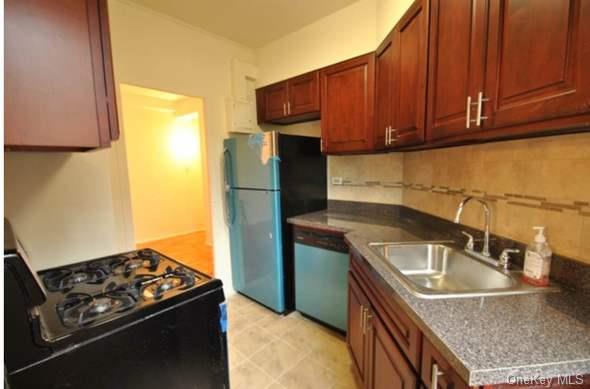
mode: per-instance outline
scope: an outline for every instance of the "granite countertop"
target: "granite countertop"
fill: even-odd
[[[392,272],[368,246],[369,242],[404,242],[449,239],[440,233],[400,216],[370,217],[342,212],[321,211],[287,219],[290,223],[300,226],[342,232],[351,249],[360,253],[393,290],[392,297],[418,325],[425,335],[440,351],[463,379],[470,385],[478,385],[506,383],[510,377],[543,377],[572,376],[578,374],[590,374],[590,306],[588,295],[563,289],[558,293],[446,299],[423,299],[412,295],[404,285],[400,283]]]

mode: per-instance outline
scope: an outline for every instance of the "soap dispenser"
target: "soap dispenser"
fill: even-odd
[[[525,256],[523,274],[523,281],[536,286],[547,286],[549,283],[549,277],[552,253],[544,233],[545,227],[539,227],[533,227],[537,232],[532,243],[527,247]]]

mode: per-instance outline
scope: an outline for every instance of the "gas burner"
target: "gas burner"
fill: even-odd
[[[82,293],[73,293],[67,296],[65,300],[57,305],[57,311],[63,323],[67,327],[78,327],[88,325],[99,319],[108,317],[136,306],[137,300],[129,290],[127,286],[123,287],[94,296]]]
[[[119,256],[110,262],[110,267],[114,274],[120,274],[129,275],[134,271],[142,268],[147,269],[150,271],[156,271],[160,261],[160,257],[159,254],[150,249],[143,249],[131,254],[123,255]]]
[[[87,284],[99,284],[103,282],[107,279],[111,272],[110,268],[106,266],[97,264],[88,264],[88,265],[81,267],[66,269],[59,269],[45,273],[43,276],[43,281],[48,291],[56,292],[60,291],[66,293],[70,291],[78,284],[86,283]]]
[[[177,289],[184,290],[194,286],[198,277],[195,273],[181,266],[173,270],[172,268],[168,267],[165,274],[161,276],[152,278],[145,277],[140,280],[140,293],[143,298],[148,299],[153,299],[157,300],[162,298],[169,291]]]

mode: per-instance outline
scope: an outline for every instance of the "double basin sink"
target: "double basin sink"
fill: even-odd
[[[455,249],[446,242],[427,242],[425,243],[370,243],[369,246],[392,271],[400,282],[415,296],[423,298],[447,298],[489,296],[507,295],[549,292],[559,290],[554,287],[537,287],[521,282],[522,271],[506,270],[493,265],[494,260],[479,257],[476,253]]]

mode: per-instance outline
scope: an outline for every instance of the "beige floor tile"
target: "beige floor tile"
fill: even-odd
[[[277,382],[274,382],[266,389],[284,389],[286,388]]]
[[[276,339],[272,334],[258,326],[254,325],[247,328],[236,335],[232,340],[232,345],[236,347],[236,349],[242,353],[247,357],[251,357],[255,353],[262,348],[267,345],[272,341]]]
[[[275,315],[266,316],[264,319],[257,323],[260,326],[264,328],[271,333],[280,337],[286,332],[291,329],[300,324],[299,320],[291,314],[287,316]]]
[[[255,322],[250,315],[243,314],[239,313],[229,314],[228,329],[231,336],[237,334],[249,327],[255,324]]]
[[[283,341],[277,339],[260,350],[250,358],[253,363],[261,368],[272,377],[276,379],[280,377],[284,373],[291,368],[307,355],[306,354]]]
[[[260,369],[250,362],[247,361],[233,369],[230,370],[230,385],[232,389],[263,389],[272,384],[273,380],[265,373]]]
[[[229,363],[230,369],[237,366],[243,362],[247,360],[247,358],[230,343],[228,346],[228,351]]]
[[[311,357],[317,362],[338,374],[348,374],[350,370],[351,360],[346,346],[343,340],[327,336],[328,335],[321,335],[310,342],[312,350],[311,353]]]
[[[306,357],[296,365],[289,370],[278,380],[281,385],[285,386],[286,389],[328,389],[337,383],[337,376],[327,369],[317,363],[311,357]]]

